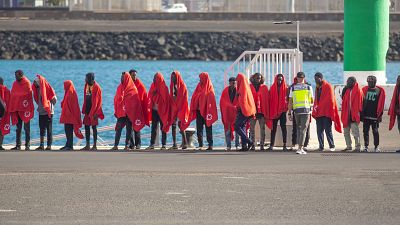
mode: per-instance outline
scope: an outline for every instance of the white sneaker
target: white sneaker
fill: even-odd
[[[298,150],[297,149],[296,154],[306,155],[308,153],[302,149]]]
[[[381,152],[380,148],[378,147],[377,146],[374,150],[376,151],[374,152]]]
[[[235,147],[236,151],[240,150],[241,149],[237,146]]]
[[[308,148],[307,147],[303,147],[304,152],[305,151],[308,151]]]
[[[335,148],[330,148],[330,151],[333,152],[335,151]]]

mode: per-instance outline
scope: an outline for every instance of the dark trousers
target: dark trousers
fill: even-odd
[[[42,142],[42,140],[43,138],[43,141],[47,131],[47,146],[51,146],[52,144],[53,139],[52,130],[52,126],[53,116],[52,114],[50,118],[48,115],[39,115],[39,119],[40,137]],[[44,143],[40,143],[41,146]]]
[[[363,133],[365,146],[368,147],[369,145],[369,135],[370,127],[372,127],[372,131],[374,140],[374,146],[377,147],[379,146],[379,124],[377,120],[364,119],[363,124]]]
[[[199,110],[197,110],[196,119],[197,138],[198,138],[199,147],[203,147],[203,135],[204,125],[206,128],[206,138],[209,146],[212,147],[213,145],[212,126],[208,127],[207,128],[206,121],[201,115]]]
[[[398,129],[400,134],[400,115],[397,115]]]
[[[18,120],[16,132],[16,144],[17,146],[21,146],[21,138],[22,126],[23,122],[18,114]],[[24,123],[25,139],[25,144],[26,146],[30,146],[30,121],[26,123]]]
[[[73,148],[73,125],[71,124],[65,124],[64,127],[65,132],[67,141],[66,142],[65,147]]]
[[[140,131],[135,131],[133,128],[132,131],[130,139],[130,143],[129,147],[132,148],[136,146],[141,146],[141,135]]]
[[[85,131],[86,145],[89,146],[90,144],[90,127],[89,125],[85,125]],[[97,146],[97,125],[93,125],[95,126],[92,126],[93,134],[93,146]]]
[[[160,124],[160,128],[162,133],[162,139],[161,141],[163,146],[165,146],[166,145],[167,135],[166,133],[162,131],[163,127],[163,124],[157,110],[152,110],[152,116],[151,133],[151,138],[150,145],[154,145],[157,134],[158,125]]]
[[[273,120],[273,126],[271,132],[271,146],[274,146],[275,142],[275,140],[277,129],[277,125],[278,121],[279,121],[282,133],[283,142],[286,147],[287,137],[287,132],[286,123],[287,121],[286,112],[285,112],[281,114],[279,118]]]
[[[242,146],[246,147],[247,144],[253,145],[253,142],[249,138],[247,135],[246,128],[246,124],[249,120],[249,118],[243,115],[241,111],[239,110],[237,113],[235,124],[235,131],[241,138],[242,142]]]
[[[292,144],[293,146],[297,144],[298,144],[297,141],[297,124],[294,116],[293,115],[293,120],[292,137]],[[310,135],[310,126],[308,126],[305,139],[304,146],[305,147],[307,147],[309,143]]]
[[[116,126],[116,132],[114,146],[118,146],[120,141],[120,138],[122,133],[122,129],[126,126],[126,133],[125,146],[129,146],[129,142],[132,136],[132,123],[129,119],[128,117],[121,117],[123,118],[118,118]]]
[[[319,144],[319,149],[323,149],[324,147],[324,131],[326,135],[328,142],[330,148],[335,148],[335,147],[332,130],[332,121],[330,118],[326,117],[318,117],[320,118],[316,118],[317,133]]]
[[[174,123],[172,125],[172,134],[173,144],[174,146],[178,145],[176,143],[176,139],[177,127],[179,127],[181,123],[181,121],[178,122],[178,119],[175,119]],[[182,146],[186,146],[186,135],[185,131],[180,130],[180,132],[182,136]]]

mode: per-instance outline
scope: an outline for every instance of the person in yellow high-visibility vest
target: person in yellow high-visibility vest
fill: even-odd
[[[298,154],[308,154],[303,148],[306,134],[310,121],[310,117],[314,100],[313,91],[311,85],[304,82],[305,78],[304,72],[297,72],[297,78],[298,82],[290,88],[289,99],[289,120],[293,120],[292,114],[292,110],[296,121],[298,149],[296,152]]]

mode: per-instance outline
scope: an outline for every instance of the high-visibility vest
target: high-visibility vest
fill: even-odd
[[[293,109],[294,113],[301,114],[307,114],[311,113],[312,104],[313,100],[312,97],[312,89],[310,85],[302,83],[297,83],[299,84],[296,84],[291,87],[293,104]]]

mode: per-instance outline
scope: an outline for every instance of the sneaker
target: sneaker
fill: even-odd
[[[308,148],[307,147],[303,147],[303,150],[307,152],[308,150]]]
[[[254,151],[255,151],[255,145],[254,144],[250,146],[252,147],[249,147],[249,150]]]
[[[110,151],[115,151],[119,150],[118,147],[119,146],[115,146],[111,148]]]
[[[240,149],[237,145],[235,148],[236,151],[239,151]],[[400,151],[400,150],[399,149],[399,151]]]
[[[66,146],[63,147],[59,149],[62,151],[71,151],[74,149]]]
[[[336,151],[335,150],[335,148],[330,148],[329,150],[332,152]]]
[[[285,152],[290,150],[285,146],[283,147],[283,151],[285,151]]]
[[[40,146],[35,149],[36,150],[44,150],[44,146]]]
[[[154,150],[154,145],[151,145],[147,147],[146,150]]]
[[[86,146],[80,149],[81,150],[87,150],[85,151],[90,150],[90,146],[86,145]]]
[[[21,146],[17,146],[10,149],[11,150],[21,150]]]
[[[187,145],[181,145],[182,150],[186,150],[188,148]]]
[[[97,151],[97,149],[98,151],[97,146],[94,146],[89,150],[93,151]]]
[[[270,146],[265,150],[269,151],[273,151],[274,150],[274,146]]]
[[[52,147],[51,146],[47,146],[45,150],[49,150],[47,151],[52,150]]]
[[[130,148],[128,145],[124,147],[124,151],[130,151],[134,149]]]
[[[379,147],[375,147],[374,151],[377,152],[381,152],[380,148]]]
[[[354,151],[352,152],[361,152],[361,148],[360,147],[356,147]]]
[[[162,150],[166,150],[166,146],[165,145],[161,145],[163,146],[159,149]]]
[[[227,147],[226,146],[225,151],[230,151],[231,149],[231,147]]]
[[[364,152],[368,152],[369,149],[368,146],[365,146],[364,148]]]
[[[30,147],[31,146],[25,146],[25,151],[27,151],[31,150]]]
[[[178,147],[175,145],[174,145],[167,150],[178,150]]]
[[[142,149],[141,148],[141,145],[137,145],[135,149],[138,150]],[[131,147],[131,149],[134,149],[134,147]]]
[[[308,153],[302,149],[300,149],[296,151],[296,154],[304,155]]]
[[[324,151],[324,148],[318,148],[318,151]]]
[[[213,149],[213,148],[214,147],[210,146],[205,150],[210,151],[214,150]]]
[[[348,151],[352,151],[352,147],[347,147],[341,151],[345,152]]]

